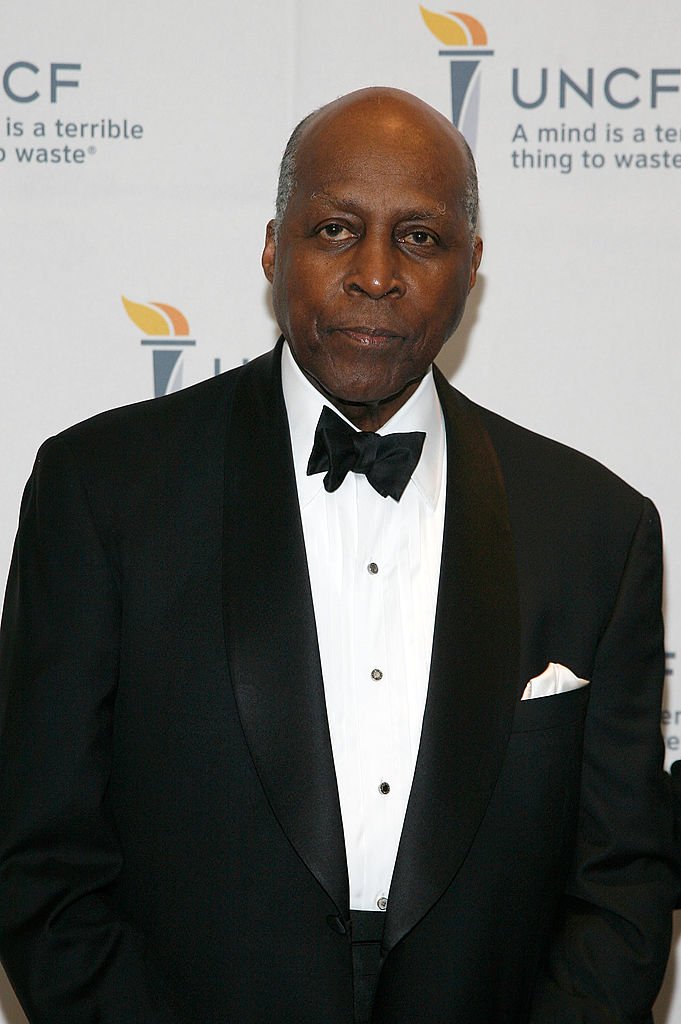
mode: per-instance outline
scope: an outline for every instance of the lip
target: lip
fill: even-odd
[[[366,325],[344,325],[334,328],[333,330],[346,335],[354,341],[367,345],[374,344],[380,344],[401,338],[403,336],[396,332],[383,327],[370,326]]]

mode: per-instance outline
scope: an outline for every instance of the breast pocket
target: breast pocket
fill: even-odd
[[[591,690],[590,684],[566,692],[517,702],[512,728],[512,733],[556,728],[577,722],[585,717]]]

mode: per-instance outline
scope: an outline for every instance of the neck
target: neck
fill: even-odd
[[[324,395],[354,426],[363,431],[370,432],[376,432],[407,402],[417,389],[423,378],[419,378],[410,382],[398,392],[374,402],[355,402],[342,399],[323,388],[317,380],[305,374],[318,391]]]

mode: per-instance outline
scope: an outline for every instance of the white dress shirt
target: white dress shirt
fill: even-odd
[[[382,434],[419,430],[427,432],[419,463],[399,502],[380,496],[363,475],[350,472],[337,490],[329,495],[323,487],[324,472],[309,477],[306,472],[318,418],[324,405],[333,408],[302,374],[285,343],[282,355],[282,376],[318,638],[329,727],[342,816],[349,877],[351,910],[385,910],[417,757],[428,684],[441,557],[446,487],[446,445],[442,412],[430,371],[409,401],[378,431]]]

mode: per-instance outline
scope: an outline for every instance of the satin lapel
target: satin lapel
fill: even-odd
[[[298,854],[334,901],[340,914],[347,920],[349,903],[346,861],[340,811],[326,711],[313,608],[280,373],[280,345],[274,351],[247,364],[240,373],[227,435],[226,451],[223,584],[226,645],[234,693],[250,752],[271,807]]]
[[[517,692],[519,645],[519,621],[515,563],[503,481],[490,439],[472,407],[436,371],[436,381],[446,421],[447,441],[447,496],[441,568],[429,686],[417,763],[391,887],[384,933],[384,947],[389,950],[421,919],[452,881],[466,855],[487,807],[506,749]]]

